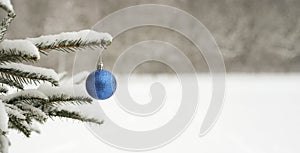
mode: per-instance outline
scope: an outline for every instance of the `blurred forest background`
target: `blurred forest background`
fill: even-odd
[[[300,0],[132,0],[128,1],[106,0],[12,0],[17,16],[9,28],[7,36],[8,39],[24,38],[70,31],[75,31],[92,28],[98,21],[117,10],[134,5],[153,3],[168,5],[176,7],[189,13],[195,17],[205,25],[216,39],[224,58],[227,71],[232,72],[260,73],[265,72],[277,73],[300,72]],[[106,65],[111,68],[117,58],[128,46],[131,42],[137,42],[142,40],[155,39],[160,39],[170,42],[183,51],[192,62],[198,72],[209,72],[204,59],[192,43],[179,34],[170,30],[157,27],[140,27],[124,32],[114,40],[105,56]],[[53,68],[59,72],[66,71],[72,71],[73,62],[75,54],[53,53],[48,56],[43,56],[38,65]],[[155,63],[150,62],[142,65],[138,70],[139,73],[166,73],[170,72],[168,67],[159,63]],[[180,58],[173,57],[170,55],[164,55],[163,50],[159,53],[165,57],[180,62]]]

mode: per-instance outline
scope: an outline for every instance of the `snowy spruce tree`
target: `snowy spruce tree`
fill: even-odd
[[[10,142],[7,137],[9,129],[18,130],[28,138],[32,132],[39,132],[36,123],[45,123],[47,119],[55,117],[60,117],[73,119],[85,122],[89,122],[102,125],[102,121],[92,118],[87,117],[65,106],[72,105],[89,104],[92,100],[87,97],[66,94],[59,85],[59,77],[54,70],[34,66],[21,63],[34,63],[40,59],[40,54],[45,56],[51,51],[71,52],[87,48],[105,48],[111,43],[112,37],[106,33],[100,33],[89,30],[84,30],[77,32],[70,32],[53,35],[43,36],[36,38],[28,38],[21,40],[10,40],[4,39],[6,31],[16,15],[11,4],[10,0],[0,0],[0,6],[6,13],[6,17],[1,21],[0,30],[0,153],[7,153]],[[26,85],[36,85],[34,89],[28,89]]]

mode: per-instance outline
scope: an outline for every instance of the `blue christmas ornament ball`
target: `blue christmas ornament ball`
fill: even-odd
[[[116,89],[117,83],[116,85],[116,80],[112,73],[106,70],[97,70],[93,72],[87,77],[86,84],[86,89],[90,96],[96,99],[98,99],[102,100],[107,99],[113,95]]]

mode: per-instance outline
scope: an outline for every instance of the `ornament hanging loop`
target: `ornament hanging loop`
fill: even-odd
[[[104,58],[100,57],[97,64],[97,70],[103,70],[103,59]]]
[[[103,55],[104,49],[102,49],[99,57],[97,63],[97,70],[103,70],[103,65],[104,67],[103,60]]]

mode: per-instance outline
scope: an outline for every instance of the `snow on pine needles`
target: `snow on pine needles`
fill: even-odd
[[[112,41],[112,36],[107,33],[101,33],[90,30],[82,30],[78,32],[68,32],[52,35],[42,36],[35,38],[30,38],[14,40],[10,40],[4,39],[7,30],[15,16],[10,0],[0,0],[0,6],[7,14],[2,20],[0,24],[0,153],[8,153],[8,148],[10,143],[7,136],[10,128],[18,131],[28,137],[34,132],[40,133],[35,123],[44,124],[48,118],[58,117],[76,120],[84,122],[88,122],[100,125],[104,121],[94,118],[85,116],[72,107],[77,105],[88,104],[92,102],[91,98],[80,95],[75,95],[71,92],[73,86],[59,87],[59,81],[60,76],[52,69],[28,65],[28,63],[33,63],[41,59],[40,53],[47,56],[51,51],[72,52],[89,48],[93,49],[100,48],[105,49]],[[47,60],[52,60],[48,58]]]

